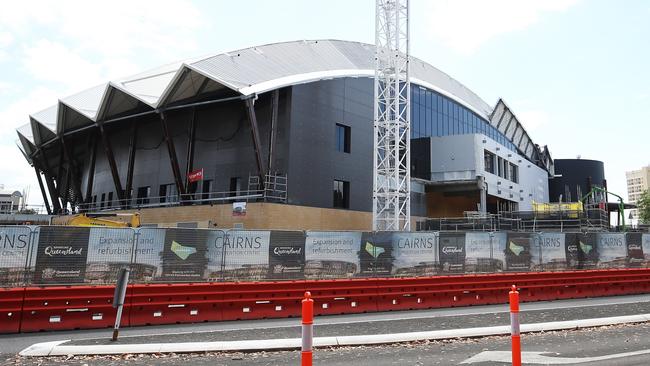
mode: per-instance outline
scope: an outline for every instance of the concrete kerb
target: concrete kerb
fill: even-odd
[[[285,339],[206,342],[164,343],[136,344],[88,345],[64,345],[71,340],[38,343],[33,345],[21,351],[19,355],[32,357],[53,356],[82,355],[148,354],[155,353],[227,352],[245,352],[291,350],[299,350],[301,346],[301,338]],[[510,335],[510,326],[483,327],[449,330],[385,334],[363,335],[331,337],[314,337],[314,347],[327,347],[373,345],[419,341],[470,338],[489,336]],[[527,333],[587,328],[603,326],[646,322],[650,321],[650,314],[641,314],[636,315],[529,324],[522,324],[521,333]]]

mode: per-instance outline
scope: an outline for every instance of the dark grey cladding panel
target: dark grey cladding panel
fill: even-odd
[[[372,207],[371,191],[372,185],[373,81],[368,78],[347,78],[293,86],[292,92],[291,129],[291,140],[289,170],[289,203],[328,208],[333,206],[332,186],[335,179],[350,181],[350,209],[355,210],[371,211]],[[335,140],[337,123],[351,127],[351,153],[337,152]]]
[[[247,188],[249,174],[257,174],[249,124],[242,100],[228,103],[210,105],[196,109],[196,135],[194,169],[204,169],[205,180],[211,180],[211,191],[229,191],[231,177],[240,177],[243,191]],[[160,185],[175,183],[166,144],[163,139],[159,114],[153,114],[138,118],[138,137],[133,182],[134,193],[139,187],[150,186],[152,196],[158,196]],[[184,177],[187,166],[188,135],[192,113],[191,108],[166,112],[166,116],[173,139],[182,176]],[[126,182],[128,159],[129,141],[132,131],[131,127],[134,121],[130,119],[107,126],[117,163],[122,184]],[[288,90],[282,90],[280,94],[277,135],[274,164],[276,170],[282,173],[287,172],[288,136]],[[271,113],[270,106],[270,93],[264,93],[256,101],[255,106],[262,142],[263,159],[267,160]],[[101,142],[99,141],[93,193],[100,199],[102,193],[114,192],[114,187]],[[88,174],[89,167],[87,161],[83,168],[84,184]]]

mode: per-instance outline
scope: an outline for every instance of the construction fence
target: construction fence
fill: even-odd
[[[258,281],[407,277],[480,273],[553,271],[610,268],[650,268],[650,234],[635,233],[499,232],[355,232],[219,230],[213,229],[151,228],[125,229],[93,227],[32,226],[0,226],[0,287],[114,284],[120,268],[131,268],[131,283],[169,283]]]

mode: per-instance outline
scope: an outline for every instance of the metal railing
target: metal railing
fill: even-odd
[[[263,190],[241,190],[237,191],[202,192],[161,196],[135,197],[121,200],[117,199],[100,201],[80,204],[74,208],[79,212],[83,212],[108,211],[122,209],[136,209],[158,207],[166,207],[186,205],[196,205],[216,203],[223,203],[239,201],[245,201],[247,202],[261,200],[265,198]]]
[[[106,199],[97,201],[78,204],[71,209],[76,212],[110,211],[120,209],[134,209],[158,207],[165,207],[185,205],[198,205],[242,201],[249,202],[263,200],[273,202],[286,202],[288,182],[286,174],[270,173],[265,175],[262,185],[259,177],[253,175],[249,177],[248,186],[247,190],[224,191],[194,192],[182,194],[170,194],[163,196],[139,196],[123,199]]]
[[[464,217],[427,219],[417,223],[417,230],[454,231],[520,231],[524,232],[551,231],[567,232],[574,231],[608,231],[610,227],[606,211],[598,209],[590,209],[583,211],[569,211],[539,212],[531,211],[501,212],[497,214],[468,215]]]

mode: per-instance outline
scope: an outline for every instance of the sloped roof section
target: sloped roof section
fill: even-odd
[[[61,99],[58,104],[32,115],[32,126],[37,130],[29,133],[23,130],[19,131],[22,139],[37,146],[55,134],[62,134],[109,119],[168,107],[196,100],[218,96],[235,96],[244,97],[292,85],[327,79],[349,77],[374,77],[375,57],[375,45],[339,40],[301,40],[263,45],[172,63],[138,74],[104,83]],[[532,157],[534,145],[523,127],[502,100],[493,108],[472,91],[453,78],[422,60],[411,57],[411,82],[436,91],[456,101],[488,120],[511,139],[526,156]],[[26,154],[30,150],[22,144]]]
[[[67,97],[61,99],[60,102],[66,105],[92,120],[94,121],[101,102],[103,98],[107,87],[107,83],[104,83]]]
[[[153,108],[157,106],[158,101],[163,92],[171,82],[177,72],[183,64],[183,62],[172,63],[134,75],[113,81],[110,86],[115,87],[147,104]]]
[[[45,126],[52,131],[56,131],[57,121],[58,105],[54,105],[43,110],[35,113],[30,116],[31,119],[35,120],[41,124]]]
[[[331,78],[363,76],[370,77],[374,76],[374,45],[338,40],[310,40],[268,44],[169,64],[138,74],[104,83],[61,99],[59,105],[33,115],[34,119],[57,133],[66,132],[114,115],[133,109],[143,110],[141,106],[136,107],[135,99],[154,109],[185,99],[190,99],[193,92],[210,92],[228,90],[239,95],[246,96],[296,84]],[[411,74],[412,82],[435,90],[448,96],[488,119],[492,111],[489,105],[453,78],[430,65],[416,58],[412,58]],[[114,89],[121,91],[124,95],[114,93]],[[116,96],[121,99],[117,102],[111,99]],[[69,113],[69,108],[77,113]]]
[[[499,99],[489,119],[490,123],[507,137],[510,141],[514,143],[517,148],[524,156],[549,172],[553,171],[552,162],[550,158],[550,153],[546,146],[544,152],[537,145],[533,144],[531,139],[526,130],[514,113],[502,99]],[[538,157],[543,156],[543,158]]]

